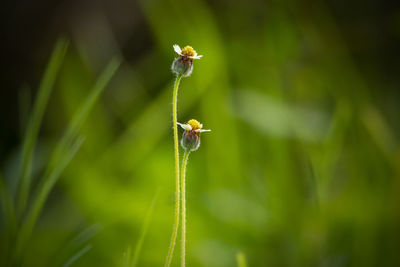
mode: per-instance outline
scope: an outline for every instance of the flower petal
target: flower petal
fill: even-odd
[[[193,131],[197,132],[201,132],[199,133],[204,132],[211,132],[211,130],[209,129],[197,129]]]
[[[201,59],[199,58],[203,57],[203,55],[194,55],[196,56],[191,56],[188,58],[197,59]]]
[[[192,129],[192,127],[188,124],[184,124],[177,122],[177,124],[181,126],[184,130],[191,131]]]
[[[182,51],[179,45],[175,44],[174,46],[173,44],[174,51],[180,55],[181,55]]]

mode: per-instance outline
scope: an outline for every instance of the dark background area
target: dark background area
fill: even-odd
[[[19,143],[18,104],[18,90],[25,84],[38,84],[49,56],[49,52],[57,38],[61,35],[71,36],[74,28],[76,18],[84,19],[86,11],[90,14],[99,10],[106,15],[125,58],[128,62],[134,62],[140,54],[153,46],[145,18],[138,4],[134,1],[88,1],[14,1],[6,0],[2,2],[1,21],[1,51],[2,55],[1,74],[2,85],[1,96],[1,121],[2,159],[14,147]],[[399,4],[395,1],[354,1],[321,1],[331,13],[340,35],[346,44],[350,54],[363,78],[367,79],[372,94],[377,97],[380,104],[389,108],[386,114],[391,121],[395,122],[397,116],[393,116],[399,100],[400,69],[398,48],[400,47],[400,11]],[[240,1],[207,1],[215,14],[223,14],[217,17],[219,24],[224,27],[227,23],[226,18],[229,14],[229,7]],[[255,17],[268,17],[270,12],[268,7],[277,3],[273,1],[250,1],[249,5],[255,12]],[[293,12],[313,13],[313,1],[285,1]],[[34,94],[36,86],[30,88]]]

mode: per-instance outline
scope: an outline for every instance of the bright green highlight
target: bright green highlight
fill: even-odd
[[[244,253],[243,252],[239,252],[236,254],[237,266],[240,267],[247,267],[246,257]]]

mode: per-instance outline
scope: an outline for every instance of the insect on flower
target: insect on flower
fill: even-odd
[[[200,134],[203,132],[210,132],[211,130],[206,129],[202,129],[203,125],[193,118],[192,120],[189,120],[186,124],[178,123],[181,127],[185,130],[181,140],[181,145],[185,150],[194,151],[198,149],[200,145]]]
[[[179,54],[179,57],[175,59],[173,63],[171,68],[173,73],[177,75],[182,75],[182,77],[186,77],[190,76],[193,70],[193,60],[195,59],[199,59],[203,56],[201,55],[197,55],[197,52],[190,46],[186,46],[182,49],[181,50],[180,46],[175,44],[173,47],[176,53]]]

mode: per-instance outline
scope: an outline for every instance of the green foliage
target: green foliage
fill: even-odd
[[[119,51],[85,50],[85,40],[75,39],[78,48],[72,45],[59,68],[51,98],[41,100],[47,111],[36,116],[38,125],[30,136],[29,149],[23,148],[29,188],[25,216],[14,212],[13,194],[9,193],[10,176],[18,176],[18,172],[5,162],[3,173],[5,184],[0,183],[2,206],[2,255],[10,255],[10,243],[18,233],[25,266],[55,266],[66,264],[74,266],[128,266],[139,254],[138,266],[162,266],[167,253],[174,213],[174,166],[171,109],[171,100],[174,77],[169,68],[176,55],[171,45],[192,45],[203,58],[196,62],[192,75],[180,85],[178,108],[181,123],[195,117],[213,131],[202,140],[201,149],[192,154],[187,176],[187,266],[219,267],[243,265],[243,258],[236,253],[242,251],[248,266],[399,266],[400,185],[398,101],[391,99],[387,83],[376,81],[377,69],[371,68],[366,76],[355,62],[346,41],[324,2],[318,0],[306,6],[301,1],[232,1],[227,3],[194,0],[188,1],[138,1],[146,26],[142,30],[152,43],[139,56],[128,59],[109,84],[119,64],[113,60],[96,80],[97,72],[104,64],[101,60]],[[98,224],[102,224],[102,229],[71,248],[68,242],[79,230]],[[44,173],[29,171],[39,167],[36,151],[50,154]],[[148,208],[157,187],[161,188],[157,204]],[[37,135],[42,120],[44,135]],[[171,266],[177,266],[180,257],[175,257]],[[110,35],[104,34],[103,38],[115,43]],[[135,250],[126,249],[139,240]],[[60,140],[57,136],[66,129]],[[70,120],[68,128],[63,122]]]
[[[26,204],[31,188],[31,167],[33,159],[33,151],[36,144],[40,126],[50,93],[55,83],[56,77],[65,56],[68,42],[64,39],[60,39],[56,45],[43,79],[26,133],[24,141],[21,165],[19,185],[19,190],[16,195],[17,203],[16,209],[14,208],[13,201],[2,178],[0,184],[3,218],[5,218],[4,231],[6,234],[4,238],[3,262],[6,266],[11,265],[19,265],[24,264],[24,254],[27,248],[27,242],[29,242],[36,223],[42,211],[44,204],[58,179],[64,170],[75,156],[83,144],[84,138],[79,135],[80,130],[94,105],[102,92],[120,65],[120,60],[113,59],[98,79],[86,100],[76,112],[62,138],[58,143],[38,184],[36,194],[32,197],[31,204],[26,211],[25,217]],[[62,266],[69,266],[90,249],[91,245],[85,245]],[[77,244],[88,241],[88,239],[80,238],[81,242]],[[78,246],[71,245],[73,249]]]
[[[17,206],[17,214],[20,218],[25,210],[27,198],[28,198],[31,181],[31,169],[33,152],[39,131],[43,115],[51,92],[53,88],[56,77],[66,52],[68,44],[67,40],[61,39],[58,42],[55,48],[42,80],[33,110],[32,117],[29,121],[23,145],[23,152],[19,183],[19,190]]]
[[[159,194],[159,190],[158,190],[155,195],[152,202],[150,207],[147,212],[141,231],[140,236],[137,242],[134,254],[130,266],[132,267],[137,266],[137,265],[142,248],[145,237],[147,233],[152,216],[154,209],[154,207],[158,198]]]

